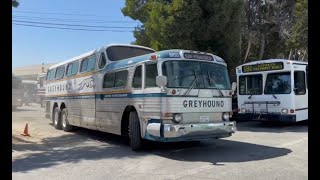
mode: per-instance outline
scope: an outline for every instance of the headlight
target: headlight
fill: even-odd
[[[246,111],[245,107],[244,109],[243,107],[241,110],[242,113],[245,113]]]
[[[288,113],[288,109],[285,108],[281,110],[282,115],[283,114],[287,114]]]
[[[181,114],[174,114],[173,117],[173,122],[178,123],[183,119]]]
[[[228,112],[227,114],[226,112],[222,114],[222,118],[224,121],[228,121],[230,116]]]

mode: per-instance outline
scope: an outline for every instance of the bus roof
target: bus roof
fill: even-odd
[[[47,70],[49,70],[53,69],[62,65],[64,65],[77,60],[87,57],[96,53],[97,51],[98,53],[101,49],[105,49],[112,46],[122,46],[133,47],[137,47],[147,49],[154,51],[156,51],[152,49],[147,47],[136,45],[120,44],[109,44],[104,46],[103,46],[90,51],[82,54],[78,56],[74,57],[59,63],[52,66]]]
[[[156,55],[158,60],[159,59],[169,58],[176,59],[182,59],[184,53],[194,53],[198,55],[202,55],[211,56],[213,61],[217,63],[226,64],[224,60],[221,57],[208,53],[196,51],[179,49],[171,49],[169,50],[165,50],[153,53],[143,55],[126,59],[121,60],[110,63],[105,69],[106,70],[117,69],[127,67],[141,62],[148,61],[151,57],[152,55]],[[179,58],[178,56],[179,54]]]
[[[285,63],[287,62],[296,63],[308,65],[308,62],[304,61],[291,60],[285,59],[268,59],[264,60],[259,60],[246,63],[245,63],[241,65],[237,66],[237,68],[239,68],[245,65],[251,65],[265,63],[281,62]]]

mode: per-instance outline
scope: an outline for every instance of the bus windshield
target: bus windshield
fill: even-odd
[[[290,72],[282,72],[280,73],[269,73],[267,76],[265,87],[265,94],[290,94],[291,92],[291,79]]]
[[[223,65],[212,63],[193,61],[188,61],[179,60],[175,61],[167,61],[163,63],[162,67],[163,75],[167,76],[168,82],[166,87],[173,88],[189,88],[193,85],[193,88],[204,89],[212,89],[229,90],[231,89],[229,77],[227,67]]]
[[[256,75],[251,75],[239,76],[239,94],[242,95],[255,95],[262,94],[262,75],[260,74],[254,74]]]

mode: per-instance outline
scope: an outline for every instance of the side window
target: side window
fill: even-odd
[[[296,95],[302,95],[306,93],[305,76],[305,75],[304,71],[295,71],[294,74],[294,91]]]
[[[65,69],[64,66],[60,66],[62,67],[58,67],[57,70],[55,77],[55,79],[61,79],[64,75],[65,70],[64,72]]]
[[[114,83],[114,81],[115,73],[107,73],[106,75],[105,73],[103,84],[103,88],[112,88]]]
[[[88,59],[84,59],[81,64],[81,67],[80,72],[85,72],[87,69],[88,63]]]
[[[114,87],[121,87],[125,86],[127,81],[128,71],[124,70],[126,71],[120,71],[115,73],[115,80]]]
[[[146,65],[146,77],[145,84],[146,88],[151,87],[157,87],[156,82],[156,78],[158,74],[157,69],[157,64],[148,64],[150,65]]]
[[[93,71],[95,69],[96,59],[96,55],[94,55],[90,57],[89,56],[87,70],[85,71]]]
[[[99,63],[98,64],[98,68],[101,69],[106,65],[106,58],[104,53],[102,52],[100,56]]]
[[[79,65],[79,62],[77,61],[75,62],[74,62],[72,66],[72,70],[71,74],[73,75],[77,74]]]
[[[72,71],[73,63],[72,63],[68,65],[67,68],[67,72],[66,76],[68,77],[72,75]]]
[[[308,64],[306,67],[306,80],[307,90],[308,88]]]
[[[137,67],[135,71],[132,85],[133,88],[142,88],[142,68],[141,68],[142,66],[141,65]]]
[[[95,68],[95,64],[96,58],[94,54],[93,56],[91,56],[87,58],[85,58],[82,62],[80,72],[86,72],[93,71]]]

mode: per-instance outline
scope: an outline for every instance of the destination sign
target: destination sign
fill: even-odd
[[[267,63],[251,65],[247,65],[242,67],[243,74],[244,73],[253,72],[265,71],[276,70],[281,70],[285,67],[284,66],[282,62],[276,62],[272,63]]]
[[[212,61],[215,59],[210,55],[203,54],[191,53],[184,53],[184,58],[189,59],[196,59],[203,60]]]

